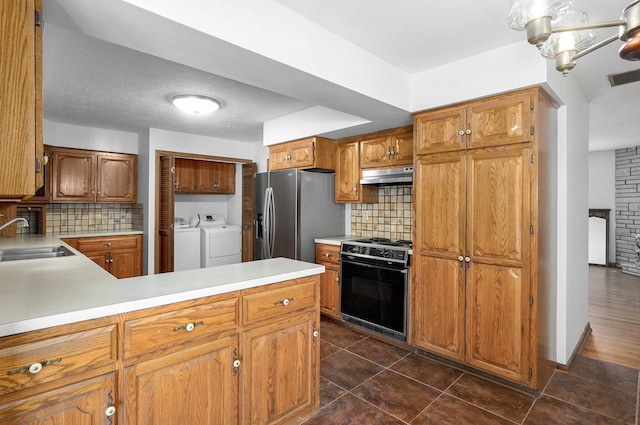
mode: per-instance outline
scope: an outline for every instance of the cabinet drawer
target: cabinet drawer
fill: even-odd
[[[158,350],[163,350],[162,354],[179,350],[197,343],[205,342],[213,335],[236,327],[238,315],[238,302],[236,298],[185,308],[175,312],[164,313],[125,322],[124,329],[124,347],[125,359],[128,364],[139,361],[147,357],[157,357],[152,354]]]
[[[117,356],[117,329],[115,324],[103,327],[69,334],[10,347],[0,350],[0,395],[8,394],[19,390],[23,390],[54,381],[61,381],[76,375],[95,371],[99,368],[114,363]]]
[[[340,253],[340,246],[329,245],[325,244],[316,245],[316,263],[323,264],[321,263],[339,264],[340,258],[339,251]]]
[[[82,252],[110,249],[133,248],[137,247],[139,236],[125,236],[123,237],[97,238],[79,238],[77,241],[77,249]]]
[[[270,289],[265,287],[248,290],[243,296],[243,324],[249,324],[254,323],[267,318],[278,318],[291,312],[295,312],[304,309],[310,309],[314,308],[316,301],[316,278],[305,278],[287,282],[283,285],[277,284],[274,288]]]

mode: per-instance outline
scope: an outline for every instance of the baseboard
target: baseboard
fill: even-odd
[[[589,322],[587,322],[580,339],[577,344],[568,360],[567,364],[563,365],[557,362],[556,369],[567,372],[576,356],[582,351],[586,342],[592,331],[591,327]]]

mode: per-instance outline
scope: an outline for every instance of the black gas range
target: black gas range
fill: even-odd
[[[404,341],[406,340],[408,297],[408,271],[410,260],[411,241],[376,238],[362,238],[342,242],[340,254],[341,262],[341,313],[344,320],[367,329]]]

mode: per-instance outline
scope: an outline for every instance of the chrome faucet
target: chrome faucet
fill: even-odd
[[[0,230],[2,230],[12,224],[16,222],[23,221],[25,224],[21,227],[29,227],[29,223],[25,218],[19,217],[20,218],[15,218],[11,220],[4,224],[5,225],[0,226]]]

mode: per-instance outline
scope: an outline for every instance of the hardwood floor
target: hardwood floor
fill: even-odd
[[[590,266],[589,271],[589,319],[592,332],[585,344],[581,353],[584,356],[640,370],[640,277],[622,273],[621,269]]]

